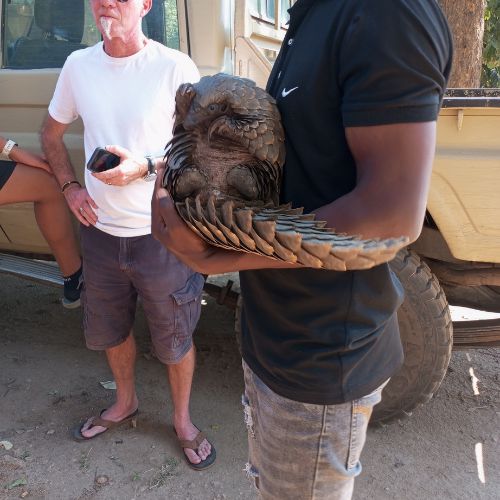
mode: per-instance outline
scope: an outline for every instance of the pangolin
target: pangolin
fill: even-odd
[[[390,260],[409,240],[405,237],[386,239],[367,239],[339,233],[325,227],[325,222],[315,220],[314,214],[303,214],[303,209],[279,204],[279,192],[285,155],[284,135],[279,112],[274,99],[251,80],[222,74],[203,77],[197,84],[181,84],[176,94],[176,109],[173,137],[166,149],[166,169],[162,184],[173,197],[178,213],[191,229],[210,244],[225,248],[255,253],[310,267],[337,270],[366,269]]]

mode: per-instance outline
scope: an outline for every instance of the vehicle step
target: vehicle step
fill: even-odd
[[[58,267],[55,262],[42,261],[13,255],[0,253],[0,274],[4,273],[46,284],[54,286],[63,286],[63,279]],[[217,299],[218,303],[227,305],[230,308],[235,309],[239,290],[238,273],[225,273],[227,274],[209,276],[205,285],[205,292]]]
[[[453,347],[455,350],[472,348],[500,347],[500,318],[495,319],[468,321],[459,321],[453,322]]]
[[[24,278],[34,281],[54,286],[63,286],[63,278],[56,263],[42,261],[0,253],[0,273],[5,273]]]

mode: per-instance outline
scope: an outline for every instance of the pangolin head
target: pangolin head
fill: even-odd
[[[284,134],[279,113],[274,99],[251,80],[220,73],[215,75],[203,77],[200,81],[194,84],[183,84],[178,90],[176,96],[176,118],[174,128],[174,134],[180,125],[184,131],[192,131],[196,129],[198,133],[220,134],[227,139],[237,139],[243,137],[249,141],[250,148],[259,159],[284,164]]]
[[[195,86],[191,84],[186,84],[186,88],[178,92],[176,100],[178,113],[178,119],[182,124],[186,131],[190,131],[198,127],[208,127],[213,121],[229,112],[232,114],[234,97],[228,90],[224,81],[218,78],[213,80],[208,79],[205,77]]]

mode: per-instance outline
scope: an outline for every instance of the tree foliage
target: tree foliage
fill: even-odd
[[[485,15],[485,28],[483,44],[483,62],[481,82],[483,87],[500,87],[500,0],[488,0]]]
[[[179,38],[178,19],[177,4],[175,0],[167,0],[165,3],[165,9],[166,31],[167,45],[172,48],[179,49]]]

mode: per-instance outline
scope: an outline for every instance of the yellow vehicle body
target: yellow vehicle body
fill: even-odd
[[[491,325],[486,333],[454,327],[454,333],[447,302],[500,312],[500,99],[497,92],[478,92],[455,93],[446,99],[438,120],[437,150],[428,203],[428,215],[420,238],[407,250],[402,251],[391,264],[406,290],[406,298],[398,313],[402,341],[407,362],[384,390],[383,402],[376,407],[373,419],[379,421],[402,417],[433,396],[446,372],[452,345],[496,345],[500,343],[500,323]],[[12,139],[33,152],[40,152],[39,133],[65,57],[73,50],[96,42],[100,37],[92,21],[87,0],[0,0],[1,23],[0,54],[0,135]],[[147,35],[191,55],[203,75],[225,72],[249,78],[264,86],[286,31],[286,10],[294,0],[154,0],[153,9],[144,20],[144,28]],[[39,232],[30,203],[0,207],[0,272],[6,272],[57,285],[62,283],[59,275],[48,279],[55,266],[46,266],[31,272],[24,271],[33,264],[17,256],[21,254],[52,259],[49,247]],[[82,124],[79,119],[69,129],[65,141],[79,180],[83,183],[84,162]],[[71,36],[58,26],[51,26],[52,19],[69,19],[72,28],[77,11],[81,17],[81,30]],[[228,283],[217,298],[236,305],[238,300]],[[207,283],[205,290],[213,296],[220,289]],[[66,18],[59,13],[64,9],[71,9]]]
[[[438,126],[437,147],[428,202],[428,210],[438,227],[452,254],[455,258],[467,261],[500,263],[500,106],[478,106],[477,102],[481,98],[471,97],[466,100],[467,107],[459,107],[450,100],[450,106],[442,109],[439,117]]]

